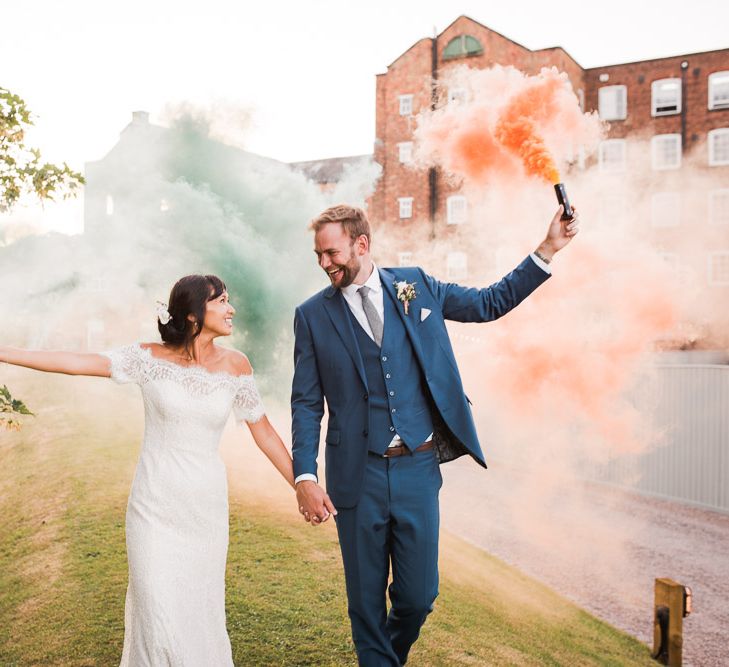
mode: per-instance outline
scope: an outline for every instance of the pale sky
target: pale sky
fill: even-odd
[[[152,122],[162,122],[167,105],[184,102],[241,109],[241,118],[250,117],[242,142],[246,149],[285,161],[304,160],[372,152],[375,118],[375,76],[419,39],[442,30],[463,13],[531,49],[562,45],[582,66],[590,67],[729,47],[729,2],[722,0],[643,2],[620,0],[599,4],[579,0],[507,2],[410,0],[355,2],[340,0],[261,1],[115,0],[39,0],[28,2],[15,1],[2,7],[3,34],[0,43],[0,85],[24,97],[38,118],[32,140],[48,158],[82,169],[84,162],[99,159],[113,146],[134,110],[149,110]]]

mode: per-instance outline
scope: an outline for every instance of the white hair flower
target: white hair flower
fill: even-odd
[[[162,325],[166,325],[171,320],[171,316],[168,310],[168,305],[162,302],[157,301],[157,310],[156,308],[157,316],[159,321]]]

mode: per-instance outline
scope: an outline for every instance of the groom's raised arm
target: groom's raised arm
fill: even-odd
[[[317,477],[317,459],[320,437],[321,422],[324,412],[324,401],[310,328],[300,307],[295,310],[294,327],[295,338],[294,357],[294,375],[292,385],[291,405],[292,413],[292,446],[294,473],[295,479],[305,474]]]
[[[484,322],[500,318],[518,305],[551,275],[549,264],[555,254],[567,246],[578,232],[579,226],[579,216],[574,206],[571,218],[563,220],[564,207],[560,205],[549,224],[545,238],[535,251],[523,260],[513,271],[496,283],[488,287],[480,289],[463,287],[452,283],[442,283],[431,277],[423,274],[425,283],[441,306],[444,318],[464,322]]]
[[[465,287],[457,284],[441,282],[423,272],[424,282],[441,306],[444,318],[462,322],[486,322],[500,318],[518,305],[540,285],[552,275],[537,264],[532,257],[528,255],[513,271],[496,283],[488,287],[480,288]]]

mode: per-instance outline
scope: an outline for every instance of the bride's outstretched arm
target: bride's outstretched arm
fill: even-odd
[[[36,351],[4,346],[0,346],[0,362],[29,368],[40,371],[78,375],[110,377],[111,369],[109,358],[100,354],[57,351]]]
[[[292,459],[278,433],[270,423],[265,415],[255,423],[247,422],[250,431],[258,447],[267,457],[278,471],[286,480],[292,488],[295,488],[293,470]]]

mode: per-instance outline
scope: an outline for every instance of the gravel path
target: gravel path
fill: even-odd
[[[442,527],[535,577],[599,617],[652,646],[653,585],[655,577],[669,577],[693,589],[693,613],[684,620],[684,665],[696,667],[729,666],[729,516],[592,485],[575,484],[570,492],[541,496],[541,502],[530,509],[520,498],[533,502],[540,494],[524,493],[532,482],[513,469],[494,465],[487,472],[465,458],[443,466],[444,484],[441,493]]]

